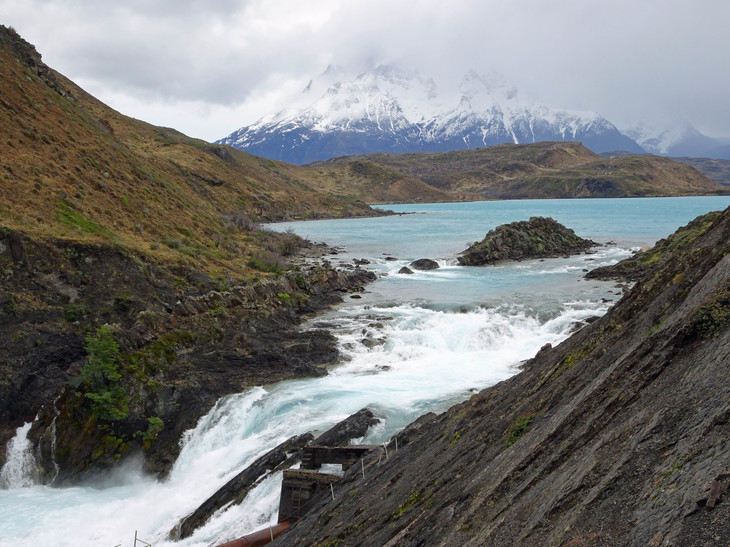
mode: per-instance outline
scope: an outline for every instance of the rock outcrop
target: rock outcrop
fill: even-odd
[[[482,241],[476,242],[458,256],[458,263],[467,266],[477,266],[493,264],[502,261],[557,257],[581,253],[597,245],[596,242],[578,237],[571,229],[567,228],[551,218],[539,217],[532,217],[527,221],[521,221],[499,226],[488,232]]]
[[[615,265],[599,267],[588,272],[585,277],[591,279],[599,279],[606,280],[611,279],[634,282],[669,265],[667,264],[675,259],[675,251],[688,240],[694,240],[707,231],[722,213],[717,211],[698,217],[683,227],[679,228],[672,238],[659,240],[653,247],[643,248],[632,257],[622,261]]]
[[[350,469],[334,487],[335,501],[324,495],[304,518],[277,540],[276,545],[320,544],[381,545],[719,545],[730,543],[729,460],[730,446],[730,346],[730,208],[688,238],[681,231],[668,239],[673,249],[661,268],[648,270],[609,312],[556,347],[544,347],[516,376],[479,393],[440,415],[423,417],[398,437],[398,452],[391,443],[387,461],[371,456],[361,469]]]
[[[11,344],[0,344],[0,447],[26,422],[34,421],[30,434],[45,473],[41,480],[58,484],[73,483],[126,459],[129,455],[143,451],[147,471],[164,476],[179,452],[179,439],[221,396],[253,386],[290,378],[325,374],[325,366],[339,359],[333,335],[323,330],[300,332],[296,326],[308,314],[340,301],[344,294],[359,290],[376,276],[358,267],[344,272],[323,263],[246,282],[222,282],[184,266],[170,267],[106,245],[33,238],[8,229],[0,229],[0,332]],[[109,336],[118,347],[112,363],[121,377],[101,387],[115,397],[109,412],[98,412],[94,397],[106,395],[82,380],[90,343],[99,325],[107,325]]]
[[[375,425],[381,421],[375,416],[369,408],[364,408],[340,422],[314,439],[313,444],[318,445],[333,447],[347,444],[350,440],[363,437],[371,426]]]

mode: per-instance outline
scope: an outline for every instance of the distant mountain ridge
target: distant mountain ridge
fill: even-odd
[[[633,127],[624,129],[623,133],[632,138],[649,153],[672,157],[683,157],[708,158],[730,160],[730,141],[712,138],[703,134],[693,126],[687,123],[683,123],[670,127],[655,127],[649,124],[640,124]]]
[[[608,120],[593,113],[556,110],[530,99],[499,74],[482,75],[471,71],[463,77],[455,94],[440,90],[433,79],[391,65],[382,65],[349,79],[341,69],[329,68],[319,79],[311,81],[295,105],[243,127],[217,142],[235,147],[253,154],[297,164],[303,164],[339,156],[380,152],[396,153],[452,151],[508,143],[520,144],[547,141],[579,141],[596,153],[618,150],[640,153],[644,151],[635,141],[624,135]]]

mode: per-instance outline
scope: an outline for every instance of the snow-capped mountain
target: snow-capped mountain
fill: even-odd
[[[649,153],[673,157],[705,157],[721,159],[730,159],[730,147],[726,142],[706,136],[691,125],[686,123],[681,123],[668,127],[644,123],[624,130],[623,133],[632,138]]]
[[[349,79],[341,69],[330,68],[319,78],[311,82],[297,99],[287,108],[240,129],[218,142],[269,158],[299,164],[345,155],[379,152],[400,153],[426,151],[446,151],[486,146],[508,142],[527,143],[542,141],[579,141],[596,152],[620,150],[642,153],[641,147],[607,120],[593,113],[554,110],[525,96],[507,80],[498,74],[481,75],[474,72],[466,73],[455,91],[442,91],[431,78],[392,66],[382,65]]]

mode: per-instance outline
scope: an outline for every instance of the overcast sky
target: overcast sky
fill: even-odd
[[[595,111],[622,128],[644,121],[665,124],[688,122],[709,136],[730,138],[730,1],[724,0],[245,0],[0,0],[0,23],[11,26],[38,49],[45,62],[120,112],[159,125],[171,126],[187,134],[212,141],[287,105],[285,100],[332,64],[357,67],[365,63],[397,62],[439,79],[458,79],[468,70],[501,72],[520,89],[552,108]]]

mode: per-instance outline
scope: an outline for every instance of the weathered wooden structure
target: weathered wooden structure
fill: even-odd
[[[341,464],[344,471],[354,464],[367,452],[374,449],[381,449],[381,445],[365,445],[334,447],[311,445],[303,447],[301,468],[296,470],[284,470],[280,497],[279,514],[279,522],[289,521],[293,522],[305,514],[310,507],[309,502],[324,490],[331,491],[331,485],[341,478],[337,475],[315,471],[325,464]]]
[[[349,446],[331,447],[319,445],[309,445],[302,448],[302,455],[301,468],[314,470],[319,468],[324,464],[341,464],[344,471],[359,460],[364,454],[371,450],[383,448],[379,445],[355,445]]]

